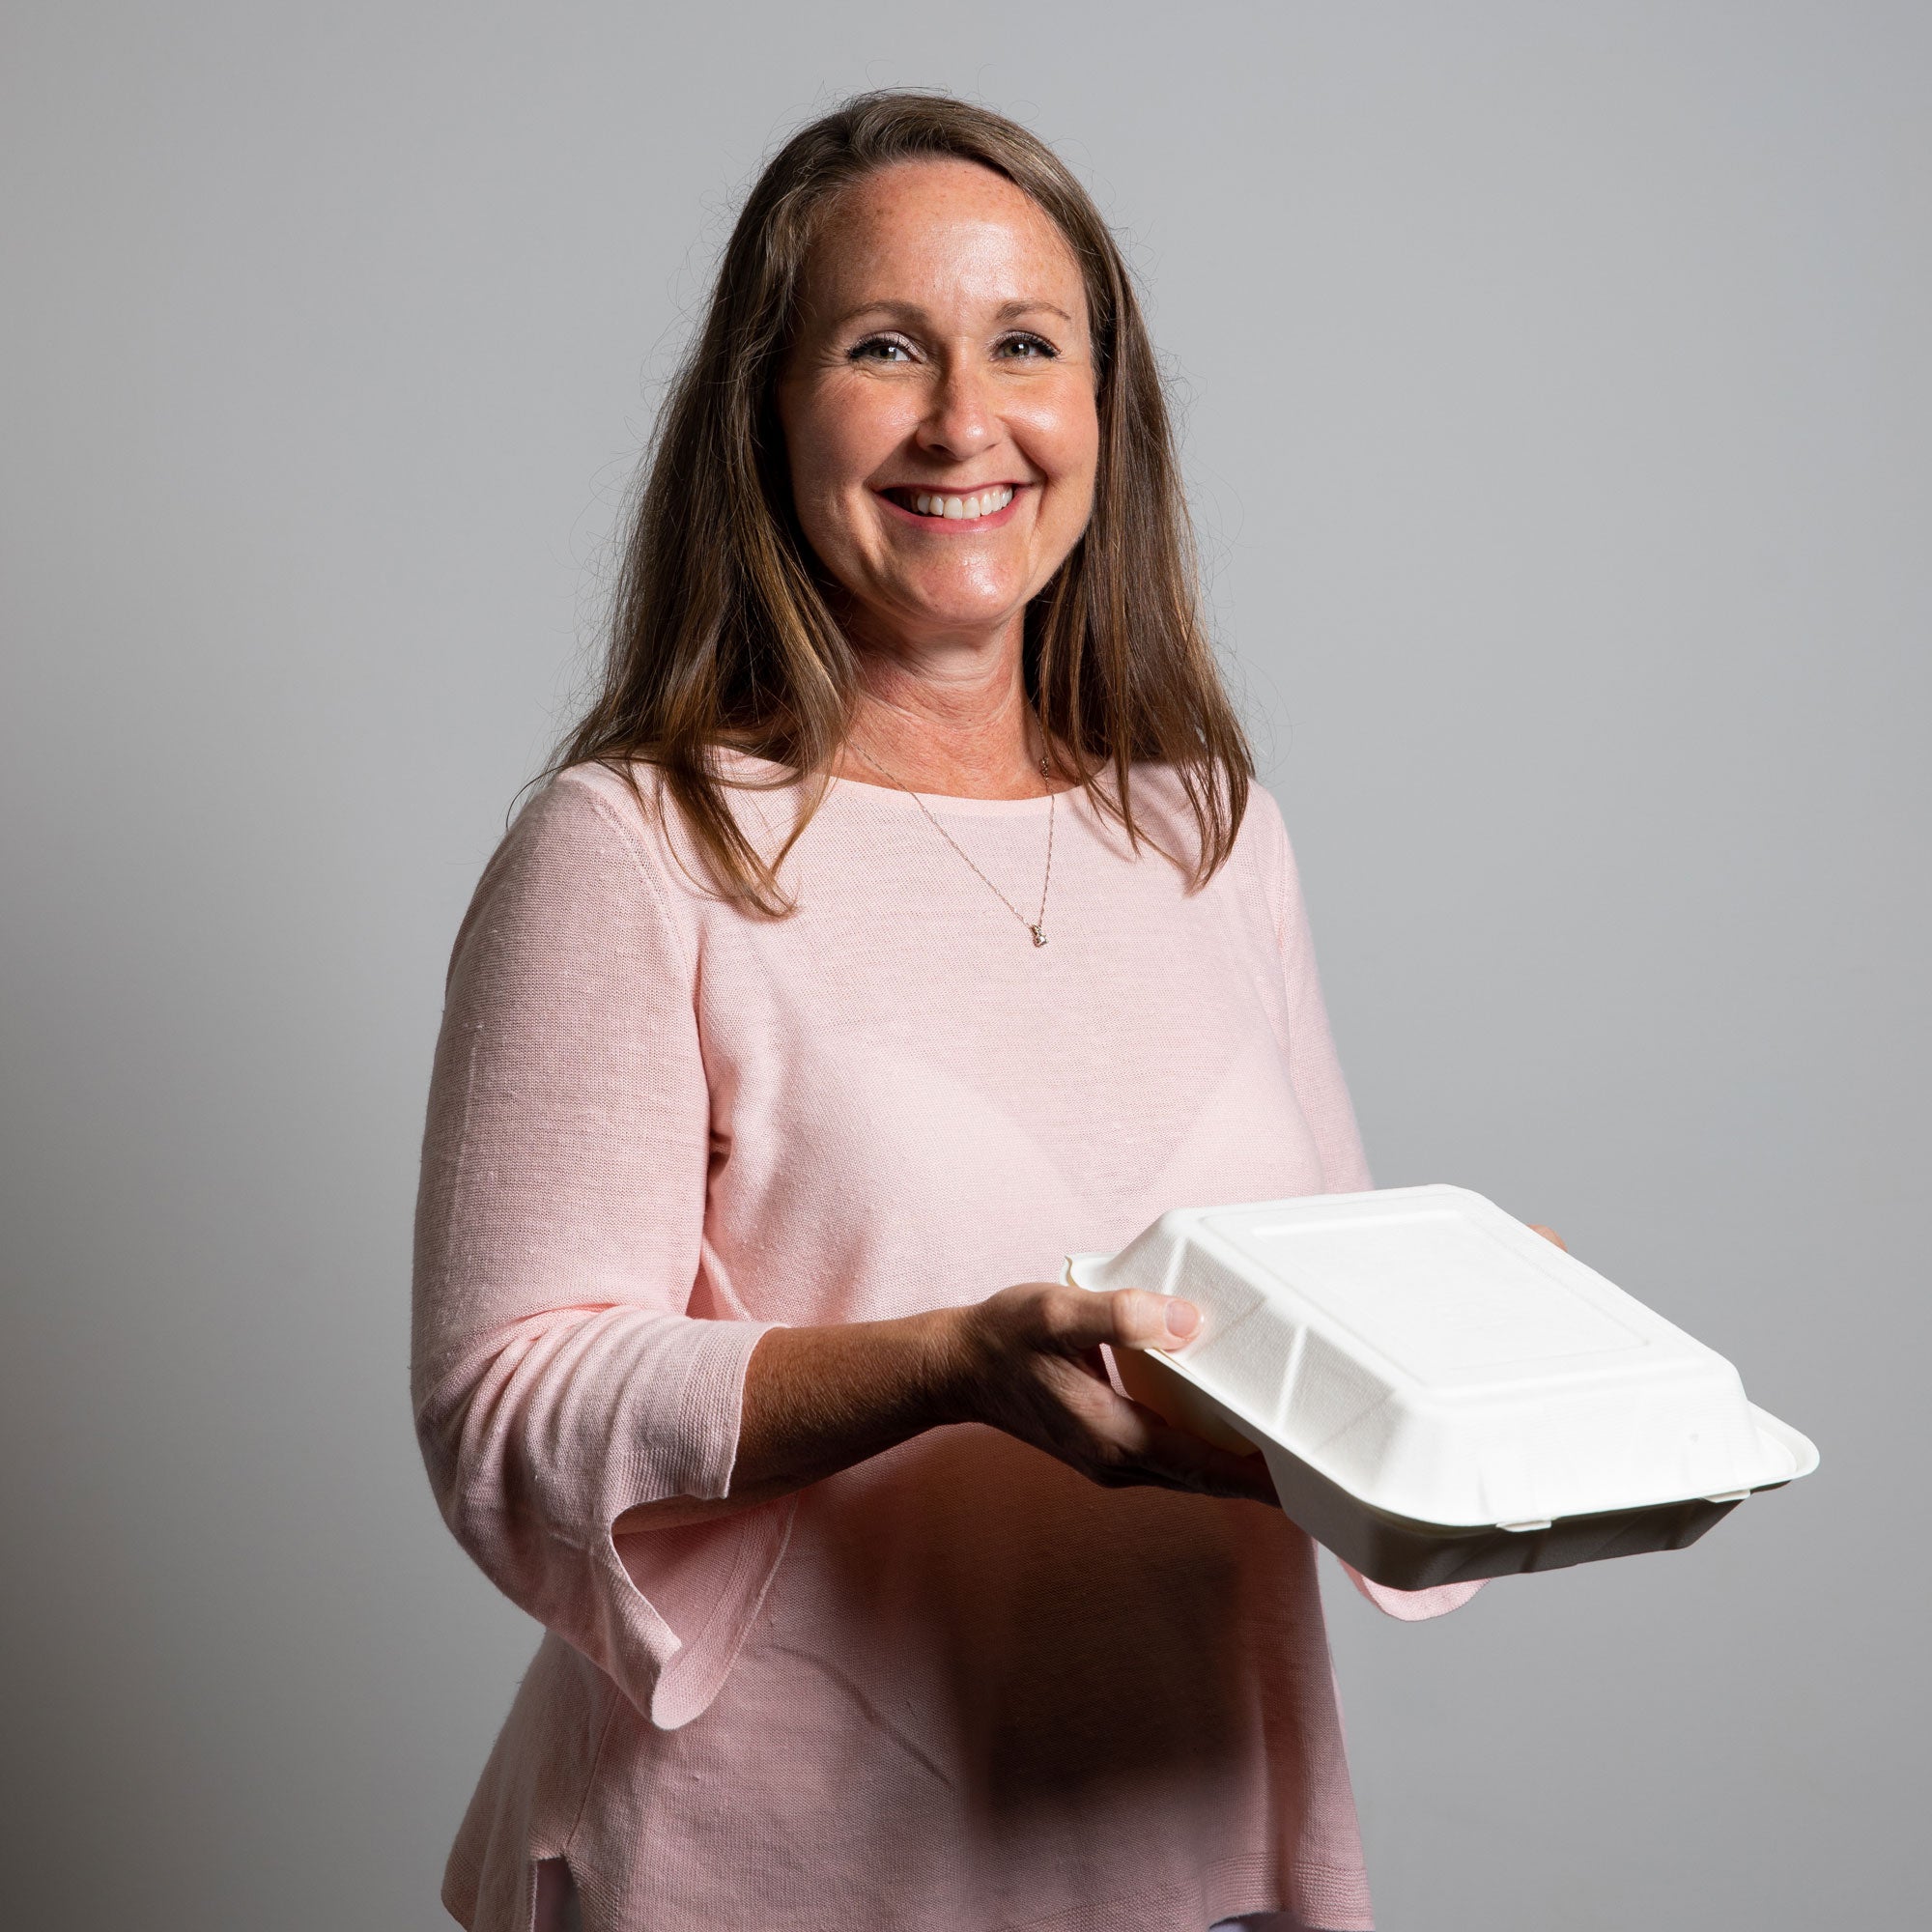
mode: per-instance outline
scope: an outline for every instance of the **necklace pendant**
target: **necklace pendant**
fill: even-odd
[[[1033,943],[1036,948],[1043,947],[1047,942],[1040,923],[1033,923],[1029,928],[1032,935]]]

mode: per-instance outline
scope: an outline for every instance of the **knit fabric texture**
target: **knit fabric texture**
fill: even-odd
[[[747,1360],[766,1327],[896,1317],[1061,1276],[1068,1252],[1117,1250],[1165,1209],[1372,1186],[1325,1015],[1292,847],[1274,801],[1257,787],[1231,859],[1203,890],[1072,791],[1055,799],[1048,944],[1039,948],[903,791],[839,780],[783,867],[793,916],[747,915],[707,890],[688,836],[644,771],[645,810],[613,772],[579,765],[532,796],[489,865],[456,940],[430,1096],[418,1208],[412,1382],[419,1438],[443,1519],[488,1577],[546,1628],[449,1856],[443,1903],[471,1932],[529,1932],[539,1860],[568,1861],[587,1931],[1177,1932],[1276,1907],[1322,1928],[1373,1923],[1310,1541],[1278,1510],[1150,1489],[1107,1490],[986,1426],[940,1428],[785,1499],[695,1527],[614,1537],[622,1513],[659,1498],[729,1494]],[[926,807],[1016,906],[1037,904],[1049,804],[926,797]],[[1135,768],[1134,811],[1168,853],[1192,851],[1192,820],[1171,771]],[[797,787],[733,789],[733,811],[769,852],[792,822]],[[1468,1600],[1474,1584],[1406,1594],[1353,1579],[1393,1616],[1430,1617]],[[779,768],[731,756],[729,776],[771,781]]]

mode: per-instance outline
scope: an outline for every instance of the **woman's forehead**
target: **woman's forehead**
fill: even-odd
[[[868,175],[841,191],[819,223],[806,265],[806,301],[820,322],[831,323],[876,305],[1011,308],[1022,301],[1059,310],[1085,325],[1084,284],[1073,252],[1050,215],[1011,182],[978,163],[936,157],[901,162]]]

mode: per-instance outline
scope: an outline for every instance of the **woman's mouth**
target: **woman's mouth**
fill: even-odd
[[[1011,507],[1021,486],[1010,484],[984,485],[972,492],[930,491],[908,486],[889,488],[878,493],[889,504],[911,518],[924,523],[970,524],[983,526],[1002,518]]]

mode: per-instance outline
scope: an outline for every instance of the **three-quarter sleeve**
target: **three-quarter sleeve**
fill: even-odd
[[[1293,845],[1275,802],[1266,792],[1256,791],[1272,834],[1276,931],[1282,953],[1288,1000],[1290,1075],[1299,1103],[1320,1150],[1326,1192],[1366,1192],[1375,1187],[1329,1025]],[[1385,1614],[1402,1621],[1424,1621],[1463,1606],[1484,1586],[1481,1581],[1450,1583],[1416,1591],[1405,1591],[1372,1581],[1344,1561],[1341,1566],[1359,1592]]]
[[[718,1691],[781,1558],[793,1515],[788,1502],[754,1508],[692,1528],[616,1539],[612,1525],[631,1507],[675,1496],[719,1499],[729,1492],[747,1361],[766,1323],[689,1313],[702,1265],[711,1110],[696,1013],[693,943],[674,922],[661,859],[592,786],[563,776],[529,801],[486,869],[455,943],[429,1098],[416,1222],[412,1381],[418,1437],[440,1511],[456,1539],[511,1600],[584,1653],[658,1725],[672,1728],[697,1715]]]

